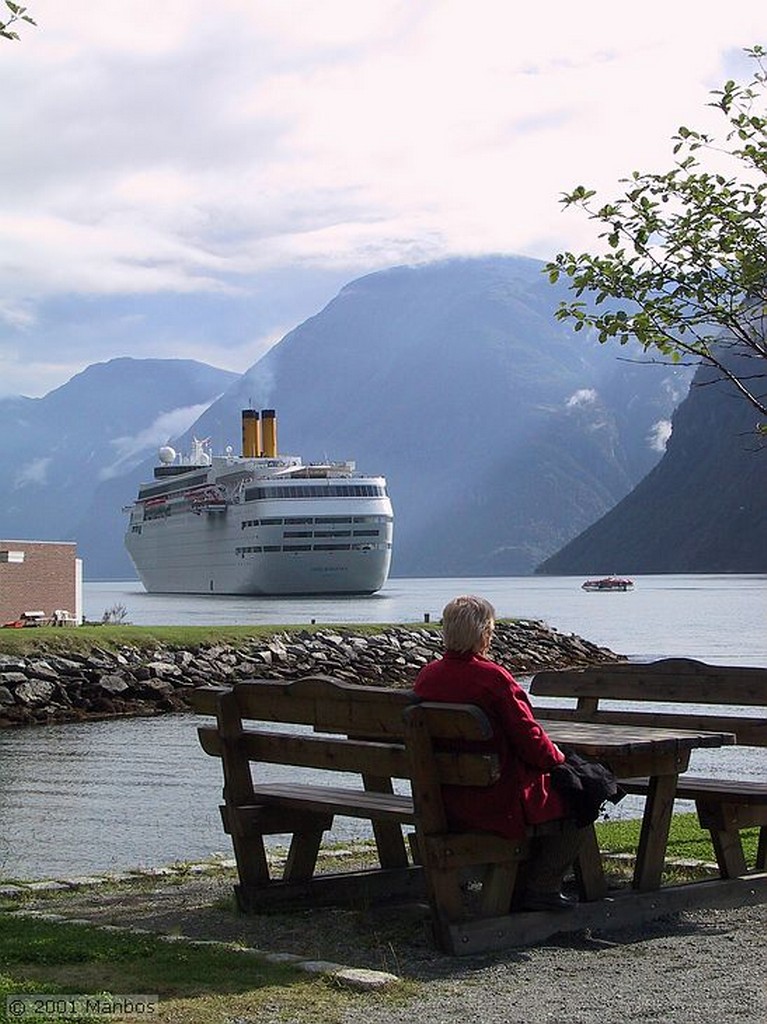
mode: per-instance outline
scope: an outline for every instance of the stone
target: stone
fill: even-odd
[[[312,974],[327,974],[335,976],[343,969],[343,965],[334,962],[321,960],[311,961],[305,960],[296,964],[297,969]]]
[[[94,685],[105,693],[113,695],[123,693],[129,689],[129,685],[123,676],[115,674],[107,674],[100,677]]]
[[[142,681],[141,688],[141,692],[145,694],[155,694],[159,696],[165,696],[175,691],[172,683],[166,679],[154,678],[149,678]]]
[[[154,677],[162,679],[171,678],[177,678],[182,674],[179,666],[173,663],[162,661],[153,661],[148,663],[144,666],[144,670],[149,674],[146,678],[150,678]]]
[[[49,700],[53,695],[55,688],[54,684],[47,680],[37,679],[32,679],[24,682],[17,686],[15,692],[17,700],[27,704],[42,704]]]
[[[48,661],[39,659],[29,661],[28,668],[28,675],[48,680],[56,683],[59,679],[59,674]]]
[[[2,673],[0,676],[0,682],[6,686],[11,687],[17,687],[21,684],[27,682],[28,677],[25,672],[15,671],[8,671]]]
[[[345,967],[333,974],[333,980],[342,985],[357,991],[371,991],[385,988],[401,980],[395,975],[387,972],[358,968]]]
[[[20,658],[4,655],[0,655],[0,673],[13,672],[25,673],[26,665],[26,661]]]
[[[12,899],[20,897],[24,895],[26,888],[22,886],[13,884],[4,884],[0,886],[0,898],[5,898]]]
[[[81,674],[83,666],[82,661],[75,660],[74,656],[66,658],[58,656],[49,656],[45,659],[51,667],[60,675],[72,676]]]

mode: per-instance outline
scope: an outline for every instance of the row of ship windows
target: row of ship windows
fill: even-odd
[[[343,485],[320,485],[314,486],[293,484],[289,486],[283,485],[259,486],[247,488],[245,492],[246,500],[298,498],[357,497],[386,497],[386,488],[380,485],[365,484]]]
[[[339,551],[362,550],[367,551],[391,549],[392,545],[385,543],[326,543],[322,544],[297,544],[250,546],[239,547],[235,548],[235,554],[241,557],[252,554],[283,552],[330,551]]]
[[[283,532],[283,538],[324,538],[359,537],[378,537],[381,532],[377,529],[351,530],[347,529],[335,530],[291,530],[285,529]]]
[[[264,526],[319,525],[329,525],[334,524],[343,525],[348,524],[381,523],[391,522],[392,517],[377,515],[364,515],[360,516],[339,516],[273,517],[249,520],[241,522],[241,528]]]
[[[377,523],[387,523],[392,521],[392,517],[386,516],[352,516],[340,517],[325,516],[323,517],[288,517],[282,518],[276,517],[248,520],[241,522],[241,529],[270,526],[295,525],[319,525],[326,526],[337,525]],[[148,521],[187,513],[187,507],[173,507],[166,505],[144,507],[143,520]],[[377,531],[364,532],[355,530],[355,535],[375,535]],[[333,535],[332,533],[325,534],[315,531],[314,536]],[[300,535],[311,536],[311,532],[303,534],[289,534],[285,535],[299,536]]]
[[[383,485],[365,484],[328,484],[319,483],[315,485],[296,484],[286,485],[258,485],[246,489],[246,499],[278,498],[354,497],[386,497],[386,489]],[[170,482],[166,480],[158,484],[149,485],[140,489],[138,496],[140,500],[172,494],[207,483],[207,472],[194,478]]]

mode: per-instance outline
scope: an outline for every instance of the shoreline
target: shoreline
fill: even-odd
[[[127,632],[121,644],[120,626],[104,633],[101,645],[96,639],[84,650],[74,634],[68,647],[66,631],[55,631],[55,636],[30,638],[35,646],[22,653],[3,652],[0,637],[0,728],[151,715],[190,710],[189,694],[197,685],[223,685],[247,678],[264,678],[287,681],[318,673],[361,685],[409,687],[422,666],[442,654],[441,632],[437,626],[393,625],[376,628],[337,626],[278,628],[233,640],[222,630],[220,643],[210,639],[195,645],[153,638],[149,628],[139,644]],[[499,620],[490,655],[519,677],[544,669],[576,667],[626,658],[573,634],[562,633],[537,620]]]

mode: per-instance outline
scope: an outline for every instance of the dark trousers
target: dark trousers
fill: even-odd
[[[560,892],[563,879],[576,860],[586,835],[587,829],[578,828],[573,821],[568,819],[563,822],[562,830],[554,834],[535,837],[532,841],[529,859],[526,864],[526,889],[537,892]]]

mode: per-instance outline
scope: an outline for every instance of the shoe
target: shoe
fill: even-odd
[[[539,892],[529,889],[522,902],[522,910],[527,911],[566,911],[577,907],[578,901],[576,897],[567,895],[557,891],[547,892]]]

